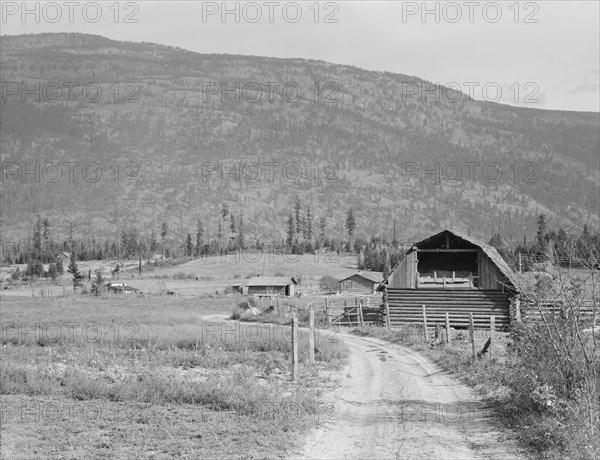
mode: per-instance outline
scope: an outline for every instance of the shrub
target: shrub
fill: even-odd
[[[329,293],[338,292],[340,288],[340,284],[338,280],[334,277],[329,275],[324,275],[321,279],[319,284],[322,291]]]
[[[56,264],[50,264],[47,273],[50,278],[54,280],[55,279],[56,279],[59,273],[57,268]]]
[[[23,275],[23,274],[18,266],[14,273],[12,273],[11,278],[12,280],[17,281],[21,279]]]

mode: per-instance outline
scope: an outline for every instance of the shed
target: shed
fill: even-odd
[[[363,294],[373,294],[383,279],[382,273],[378,272],[368,272],[358,271],[358,272],[340,280],[340,289],[342,293]]]
[[[389,304],[390,322],[411,322],[422,321],[422,307],[426,307],[428,321],[443,323],[446,311],[455,322],[467,324],[469,313],[473,313],[476,324],[488,324],[490,315],[496,316],[496,323],[500,325],[508,325],[511,319],[511,302],[518,292],[518,282],[514,273],[493,246],[452,230],[445,230],[413,245],[384,280],[385,300]]]
[[[71,256],[71,254],[72,253],[63,251],[64,252],[60,252],[56,257],[56,261],[60,260],[64,263],[62,264],[70,262]]]
[[[122,282],[109,282],[107,286],[109,292],[119,294],[129,294],[136,293],[140,290],[131,286],[128,286],[126,283]]]
[[[268,277],[259,276],[249,279],[242,287],[242,293],[249,295],[260,294],[269,295],[293,296],[295,292],[294,286],[298,284],[296,279],[292,277]]]

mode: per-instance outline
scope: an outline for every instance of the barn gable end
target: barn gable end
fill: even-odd
[[[384,302],[388,303],[391,322],[416,322],[422,320],[422,307],[425,306],[428,313],[428,321],[444,323],[446,312],[457,322],[463,324],[468,320],[469,313],[473,314],[477,324],[485,324],[493,314],[499,325],[507,325],[511,320],[510,307],[511,299],[518,291],[517,280],[509,266],[492,246],[454,231],[445,230],[412,246],[384,280]]]

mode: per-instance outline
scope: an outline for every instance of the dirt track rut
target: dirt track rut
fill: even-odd
[[[340,334],[351,349],[350,363],[344,374],[342,386],[328,397],[336,410],[325,425],[311,431],[303,448],[293,458],[304,459],[503,459],[524,458],[513,440],[493,426],[489,411],[473,391],[443,371],[421,354],[401,346],[376,339]]]

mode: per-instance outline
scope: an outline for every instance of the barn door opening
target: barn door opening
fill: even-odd
[[[418,284],[420,288],[438,288],[442,289],[461,288],[471,288],[476,287],[476,281],[478,277],[478,255],[477,251],[456,252],[451,250],[449,251],[439,251],[435,252],[419,251],[418,255],[417,268]]]

